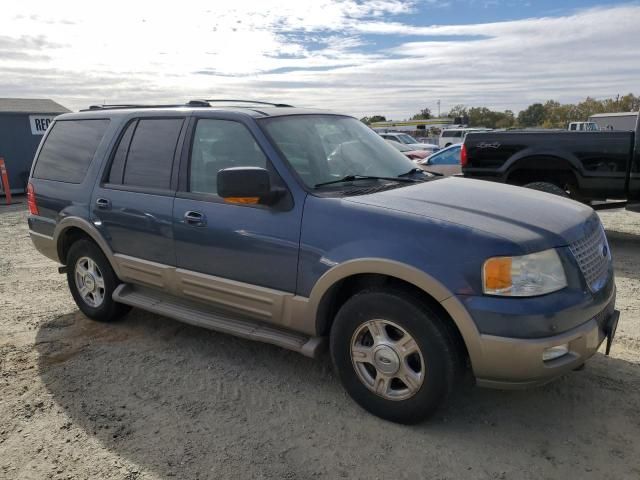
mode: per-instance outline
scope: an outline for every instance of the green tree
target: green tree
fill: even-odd
[[[426,120],[432,118],[432,114],[429,108],[424,108],[417,114],[413,115],[413,117],[411,117],[411,120]]]
[[[518,114],[518,124],[523,127],[530,127],[541,126],[545,119],[545,109],[543,104],[539,103],[534,103]]]
[[[377,115],[374,115],[370,116],[366,116],[361,118],[360,121],[368,125],[372,123],[378,122],[382,122],[387,121],[386,117],[385,116]]]

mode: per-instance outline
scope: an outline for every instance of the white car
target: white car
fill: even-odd
[[[480,128],[447,128],[442,130],[439,139],[439,148],[445,148],[453,144],[462,143],[467,133],[472,132],[479,132],[488,131],[492,129]]]
[[[405,133],[399,132],[387,132],[385,133],[379,133],[380,136],[386,140],[391,140],[408,146],[415,150],[427,150],[430,154],[440,149],[437,145],[426,143],[421,143],[417,141],[414,137]]]

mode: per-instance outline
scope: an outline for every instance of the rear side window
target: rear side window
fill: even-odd
[[[173,162],[178,140],[183,123],[183,119],[173,119],[141,119],[133,122],[128,125],[115,151],[108,179],[108,183],[165,190],[170,188],[171,177]]]
[[[80,184],[84,179],[91,162],[109,124],[109,120],[105,119],[98,120],[70,120],[56,121],[50,131],[38,157],[33,175],[36,178]]]
[[[457,130],[444,130],[442,133],[442,137],[445,138],[459,138],[463,136],[463,131]]]

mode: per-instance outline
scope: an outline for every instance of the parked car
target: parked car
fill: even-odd
[[[587,122],[570,122],[567,129],[570,131],[599,131],[599,126],[594,122],[589,121]]]
[[[627,201],[626,209],[640,212],[640,121],[634,131],[565,131],[561,130],[513,131],[500,131],[481,133],[469,133],[465,139],[462,157],[462,169],[465,177],[482,179],[528,187],[571,198],[589,204],[596,201],[613,200]],[[610,207],[610,204],[603,204],[596,207]]]
[[[481,181],[429,175],[353,117],[285,106],[209,107],[209,102],[200,101],[173,107],[98,107],[57,117],[45,135],[36,154],[28,185],[29,233],[37,250],[60,264],[78,308],[94,321],[116,321],[133,306],[202,327],[284,347],[314,358],[328,341],[335,372],[352,398],[371,413],[396,422],[414,423],[431,415],[468,371],[480,386],[513,388],[537,385],[582,366],[606,338],[610,346],[618,319],[612,263],[603,227],[591,207],[536,191]],[[333,131],[342,135],[337,146],[324,140]]]
[[[399,132],[388,132],[386,133],[380,133],[379,135],[386,140],[391,140],[403,144],[416,150],[424,150],[432,153],[438,150],[439,146],[428,143],[423,143],[419,142],[413,137],[405,133]]]
[[[447,176],[461,174],[461,162],[460,160],[461,144],[456,144],[450,146],[431,155],[417,163],[425,170],[438,173]]]
[[[423,160],[429,156],[429,152],[425,150],[416,150],[412,147],[396,142],[392,140],[386,140],[387,142],[411,160]]]
[[[439,139],[439,148],[445,148],[453,144],[462,143],[466,135],[471,132],[479,132],[490,131],[490,129],[478,128],[446,128],[441,131]]]

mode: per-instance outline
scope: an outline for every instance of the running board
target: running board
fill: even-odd
[[[254,320],[233,318],[206,308],[150,289],[134,286],[130,284],[120,284],[113,293],[113,299],[118,302],[171,318],[185,323],[252,340],[271,344],[297,352],[307,357],[316,358],[325,346],[325,339],[321,337],[311,337],[265,324]]]

